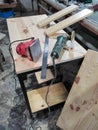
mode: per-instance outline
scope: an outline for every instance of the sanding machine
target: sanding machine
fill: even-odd
[[[30,41],[22,42],[18,44],[16,48],[16,52],[20,55],[24,57],[26,57],[30,60],[35,61],[33,62],[37,62],[40,57],[42,53],[42,52],[39,39],[34,39],[33,37]]]

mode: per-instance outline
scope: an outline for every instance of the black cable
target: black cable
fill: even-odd
[[[13,64],[13,69],[15,82],[15,91],[16,89],[17,84],[16,79],[16,72],[15,68],[14,59],[12,54],[12,50],[11,45],[16,42],[25,41],[30,39],[34,39],[34,37],[32,37],[28,38],[19,40],[16,40],[14,41],[9,44],[9,52],[11,56]]]
[[[46,103],[48,107],[49,113],[50,114],[51,110],[50,112],[50,107],[47,100],[48,98],[49,90],[50,88],[53,84],[57,76],[57,74],[55,62],[55,58],[53,56],[52,59],[54,71],[54,78],[51,82],[47,89],[46,95],[45,98]]]
[[[12,54],[12,50],[11,45],[16,42],[25,41],[25,40],[34,39],[34,37],[30,37],[32,38],[21,39],[23,40],[16,40],[10,43],[9,46],[9,52],[11,56],[13,64],[13,69],[15,82],[15,91],[16,89],[17,84],[16,79],[16,73],[14,59]],[[35,128],[36,129],[40,128],[40,130],[42,130],[41,126],[39,126]],[[34,128],[32,124],[31,124],[30,128],[31,126],[34,130]],[[26,118],[27,118],[25,114],[24,114]],[[19,96],[19,95],[18,94],[18,96]],[[29,126],[28,125],[28,127],[29,127]]]

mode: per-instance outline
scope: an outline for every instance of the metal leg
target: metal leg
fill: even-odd
[[[32,114],[29,102],[28,98],[27,93],[24,82],[23,83],[24,79],[24,75],[22,74],[18,74],[18,78],[20,83],[23,94],[25,99],[28,110],[29,110],[30,116],[32,119]]]

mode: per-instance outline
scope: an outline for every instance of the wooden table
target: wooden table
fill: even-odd
[[[41,44],[42,52],[44,47],[45,36],[44,34],[45,28],[39,28],[37,27],[37,23],[41,20],[47,17],[46,15],[36,15],[38,16],[21,17],[17,18],[13,18],[7,19],[8,31],[9,31],[10,41],[12,42],[16,40],[19,40],[32,37],[39,38]],[[12,44],[12,52],[14,60],[16,73],[19,79],[24,96],[26,100],[27,105],[31,116],[32,114],[32,113],[30,101],[28,98],[28,96],[30,96],[26,91],[26,89],[23,81],[26,79],[27,74],[31,73],[32,72],[36,72],[41,70],[42,62],[42,55],[39,60],[39,61],[35,63],[36,62],[31,61],[27,58],[24,58],[17,54],[16,51],[16,47],[19,42]],[[66,50],[63,55],[60,59],[56,60],[56,64],[58,64],[59,65],[64,63],[64,64],[69,61],[82,58],[86,54],[86,50],[75,41],[75,46],[74,50],[70,52],[71,51]],[[48,63],[48,67],[52,66],[52,60],[50,55],[54,45],[55,45],[56,39],[59,34],[67,34],[62,30],[58,32],[53,36],[49,38],[49,52]],[[38,91],[37,92],[38,94]]]

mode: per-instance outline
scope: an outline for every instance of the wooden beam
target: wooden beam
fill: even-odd
[[[64,130],[98,130],[98,52],[93,51],[89,49],[86,55],[78,73],[75,79],[74,83],[66,101],[66,102],[64,106],[61,114],[57,123],[58,126]]]
[[[56,13],[55,13],[47,18],[43,20],[38,23],[38,27],[43,27],[50,23],[51,22],[60,18],[66,15],[67,14],[71,13],[72,12],[78,8],[78,6],[76,5],[72,5],[70,6],[65,8],[61,10]]]
[[[29,91],[27,93],[31,109],[31,110],[33,113],[44,109],[49,107],[47,106],[46,101],[46,95],[48,87],[49,86],[46,86],[35,90]],[[51,106],[64,102],[66,99],[68,94],[66,89],[63,83],[59,82],[61,83],[57,83],[51,86],[50,87],[48,95],[48,100],[47,98],[49,106]]]
[[[75,14],[60,22],[52,26],[47,29],[46,28],[45,34],[48,36],[50,36],[56,33],[56,32],[65,28],[81,20],[93,13],[93,11],[89,9],[85,9]]]

